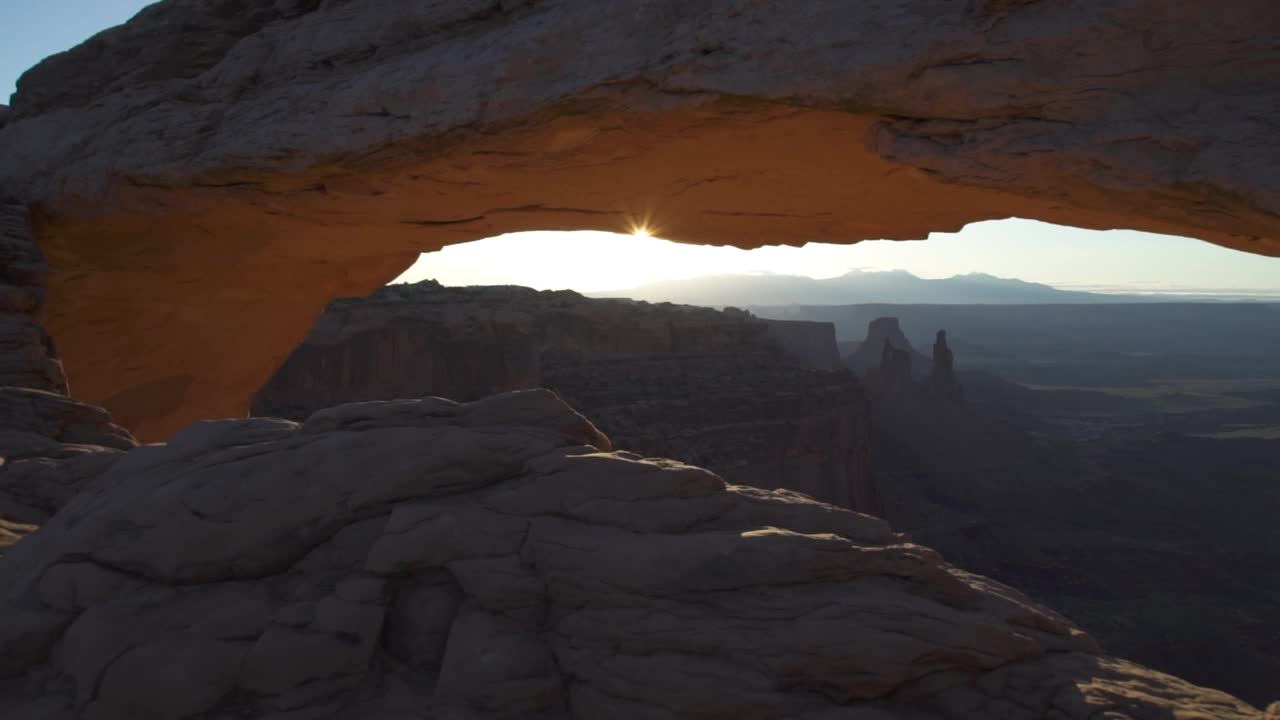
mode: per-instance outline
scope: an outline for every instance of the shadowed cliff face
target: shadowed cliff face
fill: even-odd
[[[628,230],[640,222],[675,240],[739,245],[918,237],[983,219],[1018,216],[1092,228],[1120,227],[1189,235],[1253,252],[1278,254],[1280,145],[1272,123],[1278,98],[1280,8],[1258,0],[1174,4],[1153,0],[1093,3],[921,1],[788,3],[727,0],[699,3],[474,2],[396,3],[373,0],[248,4],[211,0],[166,0],[73,50],[49,59],[24,77],[0,136],[0,190],[39,210],[39,234],[52,266],[48,320],[82,398],[106,404],[147,439],[161,438],[200,416],[237,415],[335,295],[363,295],[396,276],[422,251],[520,229]]]
[[[80,491],[90,480],[110,467],[122,452],[138,444],[127,431],[113,423],[109,412],[67,398],[67,384],[53,344],[39,320],[45,297],[44,281],[47,268],[30,230],[28,213],[23,206],[0,202],[0,436],[0,556],[19,539],[36,528]]]
[[[830,323],[797,321],[782,321],[765,319],[769,337],[782,346],[793,360],[807,367],[822,370],[833,370],[842,367],[834,335],[834,328]]]
[[[67,390],[66,378],[54,347],[41,322],[46,296],[47,265],[34,239],[27,210],[23,205],[0,201],[0,385],[33,388],[62,394]]]
[[[886,360],[886,347],[902,354],[902,361],[906,370],[904,381],[911,381],[914,372],[924,372],[930,365],[930,360],[915,350],[901,329],[898,318],[894,317],[880,317],[870,322],[865,337],[852,352],[841,360],[846,366],[861,374],[878,371]]]
[[[899,326],[895,317],[872,321],[864,347],[878,337],[887,348],[884,364],[866,373],[874,477],[883,497],[884,518],[957,563],[1007,583],[1062,611],[1096,637],[1107,651],[1262,704],[1274,699],[1280,668],[1280,579],[1265,570],[1280,557],[1280,531],[1275,526],[1280,500],[1272,459],[1280,452],[1280,442],[1253,438],[1217,439],[1189,434],[1198,413],[1162,412],[1138,402],[1108,418],[1108,406],[1084,393],[1035,390],[984,372],[964,372],[972,363],[963,351],[952,353],[948,340],[966,343],[965,334],[936,333],[930,364],[913,383],[907,367],[893,367],[911,356],[888,343]],[[1280,406],[1260,403],[1221,417],[1227,423],[1252,416],[1271,424],[1280,419]],[[1062,350],[1082,344],[1079,336],[1057,337]]]
[[[1263,704],[1277,699],[1275,678],[1280,674],[1280,580],[1268,569],[1280,554],[1280,534],[1274,522],[1280,501],[1272,467],[1280,442],[1251,439],[1225,441],[1161,432],[1149,427],[1110,432],[1073,444],[1066,439],[1067,429],[1049,422],[1050,408],[999,408],[986,401],[980,380],[963,375],[966,404],[939,402],[936,396],[884,392],[868,379],[873,472],[883,497],[884,517],[915,540],[938,549],[952,562],[1003,581],[1066,614],[1097,638],[1109,652]]]
[[[712,469],[735,483],[803,492],[826,502],[878,515],[879,493],[870,479],[865,400],[861,387],[848,372],[831,372],[837,355],[832,324],[760,320],[740,311],[586,298],[572,292],[540,292],[518,287],[445,288],[431,281],[385,288],[366,299],[345,299],[332,304],[310,333],[254,398],[253,414],[303,419],[319,409],[343,402],[433,396],[470,400],[506,390],[546,386],[595,420],[620,449],[676,459]]]
[[[1226,695],[1099,653],[1096,643],[1065,619],[993,581],[965,572],[889,530],[883,521],[786,493],[729,485],[712,473],[678,463],[610,451],[610,439],[548,391],[525,391],[461,405],[439,398],[351,404],[318,412],[302,424],[261,418],[195,424],[167,443],[130,450],[36,533],[18,542],[0,561],[0,713],[7,717],[125,719],[359,717],[585,720],[675,718],[1007,718],[1186,717],[1261,720],[1258,710]]]
[[[0,716],[46,720],[318,717],[670,719],[691,717],[798,718],[1092,719],[1096,717],[1258,719],[1262,713],[1238,699],[1100,653],[1096,643],[1071,622],[1004,586],[948,565],[934,552],[893,533],[883,521],[790,493],[730,485],[707,470],[617,451],[599,429],[546,390],[510,393],[463,405],[438,398],[348,404],[314,413],[303,424],[263,418],[195,423],[168,443],[139,447],[104,411],[48,390],[4,386],[0,395]],[[14,235],[5,241],[37,263],[40,253]],[[46,374],[18,373],[15,381],[43,385]],[[35,318],[35,344],[50,350]],[[18,261],[5,256],[4,278]]]

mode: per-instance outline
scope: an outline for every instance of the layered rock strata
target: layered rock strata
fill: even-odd
[[[889,531],[884,522],[786,493],[731,486],[703,469],[609,451],[610,441],[546,390],[511,394],[465,405],[438,399],[348,405],[316,413],[303,424],[265,419],[197,423],[167,444],[141,447],[104,412],[44,389],[0,388],[0,551],[0,716],[37,719],[308,717],[751,717],[1038,717],[1045,706],[1067,717],[1090,717],[1102,709],[1144,716],[1259,717],[1259,712],[1238,700],[1096,653],[1095,643],[1060,617],[983,578],[964,573]],[[11,521],[15,493],[25,522]]]
[[[868,324],[865,339],[843,358],[844,364],[856,372],[863,374],[879,369],[885,363],[886,347],[906,353],[907,357],[901,361],[909,370],[913,367],[918,370],[929,367],[929,360],[915,350],[901,329],[898,317],[881,317],[873,320]]]
[[[519,230],[651,230],[671,239],[741,246],[921,237],[981,220],[1014,216],[1094,228],[1127,228],[1197,237],[1255,253],[1280,255],[1280,141],[1274,127],[1280,69],[1280,7],[1257,0],[1187,3],[1123,0],[1101,3],[997,2],[766,3],[723,0],[695,3],[450,0],[423,4],[360,0],[228,4],[223,0],[163,0],[132,19],[38,65],[21,78],[0,136],[0,191],[40,210],[40,238],[53,264],[49,323],[82,399],[104,406],[145,440],[163,439],[197,418],[237,415],[334,297],[365,294],[399,275],[422,251]]]
[[[880,520],[789,494],[730,485],[706,470],[610,450],[609,439],[547,391],[525,391],[461,405],[437,398],[345,405],[316,413],[305,422],[253,419],[196,423],[167,443],[130,450],[96,483],[0,560],[0,714],[7,718],[114,720],[128,718],[591,718],[991,718],[1199,717],[1231,720],[1263,717],[1246,703],[1098,653],[1095,642],[1061,617],[995,582],[962,571],[895,534]]]
[[[91,479],[105,470],[120,452],[138,445],[128,432],[112,423],[107,411],[48,392],[23,388],[0,387],[0,519],[38,525],[64,505]]]
[[[737,483],[767,488],[783,487],[862,512],[880,513],[878,493],[870,477],[865,402],[861,387],[849,373],[831,371],[836,354],[832,324],[763,321],[745,312],[583,297],[573,292],[540,292],[518,287],[447,288],[429,281],[385,288],[367,298],[336,301],[255,398],[253,414],[303,419],[318,409],[341,402],[436,395],[470,400],[503,390],[548,386],[574,406],[593,417],[620,448],[705,466]]]
[[[734,483],[769,489],[778,488],[804,493],[823,502],[875,515],[882,514],[880,494],[871,473],[867,402],[863,387],[848,373],[801,370],[779,362],[769,354],[750,354],[580,360],[558,359],[545,363],[543,382],[593,418],[614,440],[616,447],[655,456],[670,457],[711,469]]]
[[[21,205],[0,204],[0,349],[0,481],[0,553],[41,523],[114,462],[120,451],[137,445],[130,433],[112,422],[109,412],[65,397],[67,384],[53,345],[41,323],[46,268],[40,251],[34,242],[28,213]]]
[[[46,297],[45,286],[48,269],[33,235],[29,212],[25,206],[14,202],[0,202],[0,387],[9,386],[40,389],[63,394],[67,389],[66,378],[52,341],[44,329],[41,319]]]
[[[927,387],[929,394],[936,400],[947,402],[959,402],[963,396],[963,391],[955,372],[954,365],[954,354],[947,344],[947,335],[945,330],[938,330],[932,350],[932,355]]]
[[[766,326],[768,336],[776,342],[792,360],[807,367],[819,370],[835,370],[841,368],[841,361],[835,340],[834,327],[831,323],[820,322],[762,319]]]

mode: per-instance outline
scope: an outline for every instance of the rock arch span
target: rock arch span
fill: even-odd
[[[0,123],[0,193],[34,209],[34,230],[50,263],[46,318],[79,399],[103,404],[144,439],[160,439],[197,418],[243,414],[250,396],[335,295],[363,293],[393,278],[422,251],[520,229],[626,230],[643,221],[671,240],[740,245],[916,237],[983,219],[1018,216],[1092,228],[1119,227],[1187,235],[1252,252],[1280,256],[1280,84],[1280,7],[1263,0],[1225,0],[1209,5],[1126,0],[1098,3],[894,0],[876,3],[679,2],[464,1],[408,5],[365,0],[265,3],[246,9],[215,0],[163,0],[131,20],[29,70]]]

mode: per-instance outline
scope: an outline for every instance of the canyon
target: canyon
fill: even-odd
[[[519,230],[650,230],[672,240],[740,246],[916,238],[979,220],[1015,216],[1091,228],[1127,228],[1190,236],[1255,253],[1280,255],[1280,147],[1273,125],[1280,52],[1268,39],[1280,25],[1280,8],[1253,0],[1226,0],[1211,6],[1128,0],[1097,5],[1018,2],[777,3],[724,0],[694,4],[455,1],[408,7],[372,0],[273,3],[244,13],[224,12],[221,0],[166,0],[25,73],[0,128],[0,194],[36,209],[36,232],[50,263],[45,319],[80,399],[105,407],[144,442],[162,440],[198,418],[237,417],[335,296],[363,296],[397,277],[422,251]]]
[[[547,387],[594,421],[619,449],[679,460],[707,468],[737,484],[799,491],[821,501],[878,516],[881,509],[869,466],[865,395],[852,374],[841,370],[831,323],[762,320],[742,311],[588,298],[570,291],[541,292],[519,287],[444,287],[432,281],[389,286],[365,298],[346,298],[333,301],[306,338],[255,396],[251,414],[303,420],[315,411],[344,402],[437,396],[466,401],[510,390]]]
[[[337,403],[431,396],[476,400],[498,391],[549,387],[609,436],[615,448],[706,467],[730,483],[801,492],[817,500],[884,518],[897,530],[1052,606],[1065,609],[1112,653],[1253,699],[1270,700],[1276,663],[1268,617],[1278,596],[1258,568],[1266,565],[1274,540],[1265,530],[1235,533],[1231,516],[1265,528],[1273,494],[1249,464],[1265,467],[1265,448],[1218,464],[1216,485],[1248,498],[1249,511],[1171,467],[1158,476],[1109,466],[1156,463],[1171,452],[1118,447],[1094,460],[1056,438],[1061,432],[1027,410],[991,409],[990,396],[1031,390],[983,376],[973,407],[964,402],[965,393],[945,330],[937,331],[929,356],[915,351],[897,317],[876,317],[843,361],[866,382],[828,370],[837,350],[829,322],[763,320],[745,312],[619,299],[590,299],[571,291],[542,292],[520,287],[448,287],[425,281],[386,287],[366,297],[336,299],[255,399],[252,414],[298,420]],[[1188,546],[1167,529],[1171,519],[1201,512],[1200,529],[1216,538],[1213,552]],[[1212,583],[1188,584],[1183,568],[1196,562]],[[1160,513],[1151,513],[1147,494],[1160,496]],[[1130,602],[1140,592],[1160,608]],[[1187,457],[1185,467],[1205,464]]]
[[[1088,634],[1011,589],[947,564],[935,552],[907,541],[878,519],[785,493],[731,485],[704,469],[614,451],[597,428],[545,389],[502,394],[464,405],[438,398],[346,404],[315,413],[303,423],[263,418],[199,422],[166,443],[129,450],[40,528],[0,557],[0,710],[6,718],[358,717],[365,718],[1027,718],[1157,717],[1262,718],[1259,710],[1229,696],[1102,654]]]
[[[1274,483],[1274,458],[1280,455],[1280,441],[1251,436],[1216,438],[1212,431],[1252,420],[1267,426],[1280,420],[1280,404],[1269,399],[1280,390],[1280,365],[1271,357],[1272,381],[1223,386],[1221,407],[1189,381],[1162,401],[1152,385],[1139,385],[1129,406],[1097,390],[1066,392],[1013,383],[1000,374],[972,369],[967,353],[949,350],[948,338],[972,348],[970,336],[932,331],[944,312],[996,326],[1041,348],[1030,365],[1087,383],[1092,375],[1124,379],[1130,371],[1095,358],[1082,374],[1072,370],[1081,361],[1071,354],[1090,337],[1044,322],[1037,327],[1007,323],[1006,308],[899,306],[916,321],[907,325],[895,317],[875,317],[845,362],[855,367],[871,348],[881,348],[881,364],[859,370],[868,398],[872,474],[882,495],[883,517],[915,541],[937,549],[950,561],[1002,581],[1067,615],[1098,639],[1108,652],[1260,703],[1271,701],[1280,672],[1280,584],[1268,569],[1280,548],[1280,534],[1270,521],[1280,510],[1280,488]],[[1161,333],[1131,332],[1129,339],[1155,367],[1162,364]],[[1191,356],[1208,376],[1233,369],[1233,357]],[[1168,316],[1183,319],[1184,337],[1199,337],[1195,314],[1173,309]],[[907,337],[936,337],[930,359],[915,353]],[[1015,365],[1028,356],[1001,343],[986,346]],[[1256,331],[1235,345],[1237,352],[1264,340]],[[848,315],[888,311],[886,306],[844,308]],[[1112,334],[1095,322],[1093,333],[1105,339]],[[1049,306],[1039,315],[1051,317],[1063,309]],[[1167,351],[1189,353],[1185,342]]]
[[[735,485],[704,469],[618,450],[598,428],[548,390],[514,391],[463,404],[440,398],[355,402],[315,411],[302,423],[270,417],[196,422],[168,442],[141,446],[105,412],[41,388],[6,388],[0,395],[4,463],[0,465],[0,614],[0,712],[15,719],[254,717],[663,718],[1093,718],[1101,711],[1121,717],[1264,718],[1262,710],[1234,697],[1101,653],[1098,642],[1066,619],[1007,586],[957,568],[874,517],[812,500],[803,494]],[[28,232],[9,236],[31,259],[40,258]]]
[[[1183,234],[1258,254],[1280,255],[1280,143],[1274,130],[1280,8],[1250,0],[1178,5],[1142,0],[1087,5],[1016,1],[861,3],[450,2],[166,0],[26,72],[0,118],[0,381],[0,616],[0,713],[7,718],[726,718],[1263,718],[1263,711],[1239,699],[1109,655],[1073,622],[994,580],[960,569],[871,516],[788,492],[734,484],[706,469],[622,451],[589,420],[547,390],[511,391],[464,403],[434,397],[349,403],[313,411],[303,421],[245,417],[251,400],[335,297],[364,296],[397,276],[423,251],[515,230],[649,230],[677,240],[741,246],[909,237],[1011,215],[1095,228],[1119,227]]]

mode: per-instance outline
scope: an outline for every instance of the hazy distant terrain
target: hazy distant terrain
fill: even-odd
[[[921,543],[937,548],[954,563],[1002,580],[1059,609],[1098,636],[1109,651],[1263,703],[1271,701],[1280,668],[1280,583],[1272,569],[1280,556],[1280,488],[1275,469],[1280,451],[1280,307],[1189,303],[1180,305],[888,306],[753,308],[764,316],[835,320],[846,338],[865,331],[869,319],[897,316],[906,339],[925,355],[934,331],[946,328],[966,401],[943,405],[879,385],[869,371],[872,465],[889,521]],[[849,363],[859,341],[846,339],[842,349]]]
[[[898,317],[909,340],[919,348],[928,348],[937,329],[947,329],[960,370],[983,369],[1020,382],[1044,385],[1125,386],[1140,383],[1176,383],[1191,379],[1213,380],[1280,377],[1280,303],[1160,303],[1000,305],[909,305],[779,306],[747,305],[747,309],[764,318],[833,321],[843,356],[854,352],[872,319],[885,316]]]
[[[1274,521],[1280,505],[1275,469],[1280,447],[1280,421],[1280,383],[1252,392],[1222,388],[1222,396],[1251,401],[1247,407],[1163,413],[1160,398],[1129,397],[1129,402],[1111,405],[1102,394],[1071,397],[1052,392],[1025,390],[1018,402],[1002,405],[983,396],[985,390],[972,381],[965,388],[970,406],[947,411],[872,398],[872,460],[888,519],[916,541],[939,549],[951,562],[1004,581],[1057,608],[1095,635],[1112,652],[1263,703],[1272,701],[1280,665],[1280,581],[1272,570],[1280,553],[1280,536]]]
[[[1280,485],[1273,481],[1280,438],[1280,307],[1256,303],[744,305],[753,313],[621,300],[589,300],[571,291],[538,291],[514,286],[450,288],[425,281],[386,287],[368,298],[336,300],[255,401],[255,414],[301,418],[340,402],[438,395],[471,399],[520,387],[548,387],[597,423],[620,448],[704,465],[737,484],[788,488],[877,515],[961,565],[1017,587],[1078,621],[1111,651],[1263,703],[1273,700],[1270,680],[1280,668],[1280,577],[1268,571],[1280,554]],[[963,393],[940,392],[931,355],[944,328]],[[882,343],[914,348],[907,373],[884,373]],[[882,318],[868,352],[852,357],[873,319]],[[1052,288],[996,281],[1029,292],[1057,294]],[[764,350],[774,341],[791,360],[784,362]]]
[[[1042,284],[978,273],[935,279],[920,278],[904,270],[880,271],[855,270],[835,278],[817,279],[801,276],[766,274],[733,274],[664,281],[622,290],[588,294],[594,297],[627,297],[640,300],[714,306],[770,305],[835,305],[877,303],[910,304],[1004,304],[1165,302],[1166,298],[1147,295],[1127,295],[1064,290]],[[1167,301],[1186,301],[1187,297],[1169,297]]]

